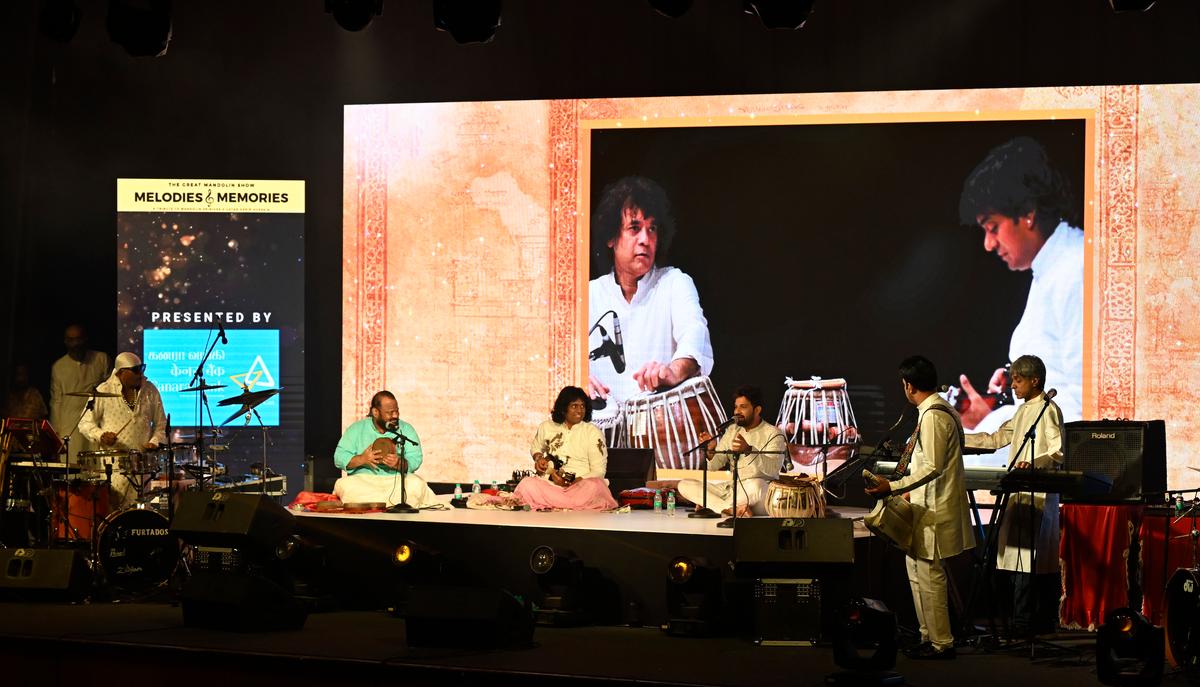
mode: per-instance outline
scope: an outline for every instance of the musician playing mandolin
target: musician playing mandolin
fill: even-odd
[[[583,389],[568,385],[559,392],[551,412],[551,420],[541,423],[534,436],[530,450],[536,474],[523,479],[513,493],[533,509],[608,510],[618,507],[604,479],[607,465],[607,449],[602,431],[590,422],[592,411],[591,400]]]
[[[1053,631],[1061,586],[1059,576],[1059,494],[1010,493],[998,536],[996,569],[1008,571],[1013,589],[1013,614],[1012,631],[1016,636]],[[1014,416],[993,433],[975,433],[966,435],[966,446],[994,450],[1009,445],[1016,451],[1041,413],[1033,440],[1014,459],[1014,469],[1056,470],[1061,467],[1063,460],[1063,411],[1043,392],[1047,369],[1039,357],[1023,354],[1011,364],[1011,385],[1014,395],[1023,401]],[[1034,546],[1036,546],[1036,570],[1033,569]]]
[[[891,481],[877,475],[872,476],[873,486],[868,486],[866,492],[879,496],[908,495],[914,511],[912,542],[906,561],[907,572],[920,625],[921,645],[907,653],[911,659],[953,659],[956,653],[949,620],[946,577],[942,561],[975,546],[974,537],[970,524],[962,455],[963,440],[960,420],[953,408],[937,393],[937,372],[932,362],[920,355],[904,359],[899,368],[903,391],[908,402],[918,408],[918,423],[913,440],[910,476]]]

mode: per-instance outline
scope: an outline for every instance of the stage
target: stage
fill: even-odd
[[[184,628],[179,608],[165,603],[71,605],[0,603],[0,648],[6,684],[69,685],[93,684],[97,679],[122,683],[219,684],[223,687],[278,684],[377,685],[386,680],[411,685],[452,685],[470,680],[489,685],[550,685],[571,681],[581,684],[630,685],[747,685],[791,687],[823,684],[825,675],[836,670],[829,647],[792,648],[761,647],[737,638],[673,638],[655,628],[595,627],[565,629],[537,627],[532,648],[517,650],[416,649],[405,646],[405,622],[381,612],[337,612],[312,614],[302,630],[253,634]],[[1030,661],[1025,653],[1000,654],[962,649],[956,662],[916,662],[900,657],[896,667],[912,685],[970,684],[974,687],[1094,684],[1091,635],[1074,635],[1069,641],[1083,651],[1084,663]]]

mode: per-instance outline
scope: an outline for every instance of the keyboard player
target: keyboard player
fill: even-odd
[[[1010,493],[998,534],[996,569],[1006,571],[1013,590],[1013,634],[1020,636],[1052,632],[1056,625],[1059,591],[1059,500],[1057,494],[1026,493]],[[993,451],[1011,445],[1013,469],[1061,470],[1063,459],[1063,423],[1061,410],[1045,392],[1046,370],[1043,360],[1031,355],[1023,355],[1013,362],[1011,368],[1011,385],[1014,396],[1022,401],[1012,417],[994,432],[966,434],[966,447]],[[1036,430],[1035,437],[1017,454],[1029,430],[1045,408]]]

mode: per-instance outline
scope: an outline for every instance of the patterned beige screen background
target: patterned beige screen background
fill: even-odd
[[[1170,487],[1200,486],[1197,434],[1191,420],[1200,401],[1200,243],[1200,156],[1192,147],[1200,126],[1200,86],[1161,85],[1019,89],[349,106],[345,110],[342,425],[365,415],[370,395],[385,387],[397,395],[402,416],[416,427],[426,451],[421,474],[429,481],[503,480],[517,467],[527,467],[530,437],[562,385],[581,382],[585,374],[586,249],[589,135],[596,128],[615,127],[796,124],[835,122],[958,121],[1054,117],[1087,118],[1092,146],[1085,208],[1088,243],[1084,415],[1088,418],[1162,418],[1167,421]]]

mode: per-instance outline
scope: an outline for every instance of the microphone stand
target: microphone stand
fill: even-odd
[[[722,516],[707,507],[707,484],[708,460],[707,455],[703,459],[702,482],[702,504],[697,505],[693,512],[688,514],[688,518],[716,519]],[[685,451],[681,456],[687,456],[718,439],[717,435],[701,442]],[[725,422],[723,427],[718,429],[718,435],[731,424],[736,421],[736,418],[731,418]]]
[[[741,485],[738,473],[740,458],[744,455],[754,456],[773,455],[788,455],[788,450],[772,451],[753,449],[747,453],[743,454],[733,450],[718,452],[731,456],[730,460],[733,479],[733,490],[732,515],[716,525],[720,528],[727,528],[732,529],[736,528],[736,522],[738,517],[737,496],[738,489]]]
[[[386,513],[401,514],[413,514],[419,512],[418,509],[407,503],[407,493],[406,489],[407,473],[407,462],[405,456],[405,443],[417,444],[402,433],[398,429],[388,429],[389,433],[393,434],[399,441],[399,476],[401,484],[401,501],[386,509]]]
[[[612,343],[608,336],[607,332],[600,324],[602,320],[610,314],[616,317],[615,311],[611,309],[600,315],[588,332],[587,337],[599,327],[602,338],[601,345],[589,353],[589,360],[597,360],[602,357],[608,357],[613,358]],[[592,399],[592,410],[601,410],[607,407],[607,400],[602,398]],[[623,372],[623,368],[618,373]]]
[[[64,491],[62,521],[64,534],[68,535],[73,528],[69,520],[70,510],[70,461],[71,457],[70,450],[70,439],[81,423],[83,417],[90,411],[94,411],[96,399],[97,388],[93,388],[83,410],[80,414],[71,430],[64,436],[63,461],[64,478],[63,482],[66,487]],[[55,534],[52,522],[52,516],[47,523],[48,535],[47,541],[52,548],[55,539]],[[51,489],[53,494],[54,486],[52,480]],[[78,532],[76,532],[76,538],[78,538]]]

